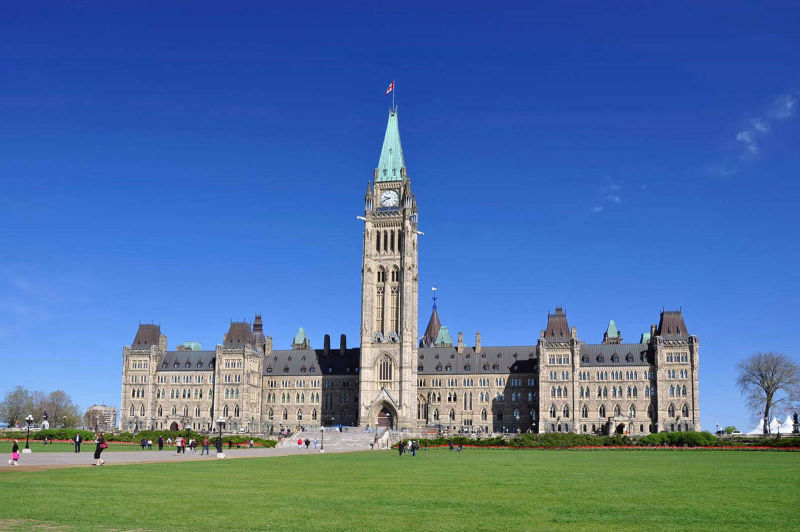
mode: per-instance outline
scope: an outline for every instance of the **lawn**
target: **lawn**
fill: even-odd
[[[432,449],[415,457],[386,452],[314,455],[195,462],[76,468],[31,471],[4,469],[0,474],[0,529],[23,529],[43,525],[59,528],[145,530],[214,529],[326,530],[392,529],[399,530],[527,530],[535,528],[614,529],[625,527],[684,528],[795,529],[800,522],[800,453],[729,451],[512,451],[468,450],[461,453]]]

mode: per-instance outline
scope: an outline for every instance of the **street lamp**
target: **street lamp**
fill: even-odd
[[[33,416],[29,414],[25,419],[27,425],[26,444],[25,448],[22,452],[28,453],[32,452],[31,451],[29,445],[29,441],[30,427],[33,421]]]
[[[387,429],[391,432],[392,426],[393,428],[392,421],[392,414],[389,412],[387,412],[388,425]]]
[[[222,451],[222,430],[225,423],[225,418],[220,417],[215,421],[218,425],[219,429],[219,434],[216,447],[217,447],[217,458],[224,458],[224,454]]]

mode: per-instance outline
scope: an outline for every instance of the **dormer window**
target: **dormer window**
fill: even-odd
[[[486,371],[490,370],[489,369],[489,365],[488,364],[484,364],[483,366],[483,370]]]
[[[175,361],[173,365],[174,368],[178,368],[180,365],[178,361]]]
[[[466,366],[465,364],[464,370],[467,371],[471,371],[471,367],[468,363]]]
[[[616,353],[612,355],[612,359],[611,359],[613,363],[618,363],[619,361],[619,357]]]
[[[198,361],[197,364],[197,368],[202,368],[203,366],[203,365],[202,361]]]
[[[633,361],[633,357],[631,353],[629,353],[626,357],[626,361],[630,363],[631,362]]]
[[[436,367],[436,371],[441,372],[442,370],[442,365],[440,364],[439,363]]]
[[[449,372],[452,371],[452,366],[449,364],[448,364],[445,369],[445,370]]]
[[[583,363],[589,363],[590,360],[588,355],[583,355],[582,360]]]
[[[162,364],[162,368],[166,369],[168,366],[168,364],[165,360]]]
[[[420,365],[418,367],[418,372],[422,372],[423,371],[423,367],[424,366]]]
[[[313,366],[309,368],[309,370],[311,373],[315,373],[315,366],[314,368]]]
[[[603,355],[599,355],[596,357],[596,361],[599,363],[603,363],[604,361],[604,357]]]
[[[495,363],[492,367],[492,369],[496,371],[499,370],[499,365]]]
[[[188,360],[185,364],[186,369],[187,368],[190,368],[191,366],[191,364]]]

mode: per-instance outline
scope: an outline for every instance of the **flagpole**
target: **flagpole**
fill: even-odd
[[[393,100],[392,102],[393,112],[396,112],[395,100],[396,84],[393,80],[393,85],[392,96]]]

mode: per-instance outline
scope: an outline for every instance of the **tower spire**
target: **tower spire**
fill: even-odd
[[[393,108],[389,113],[387,125],[378,166],[376,170],[376,182],[401,181],[404,173],[405,166],[402,148],[399,131],[397,115],[397,109]]]

